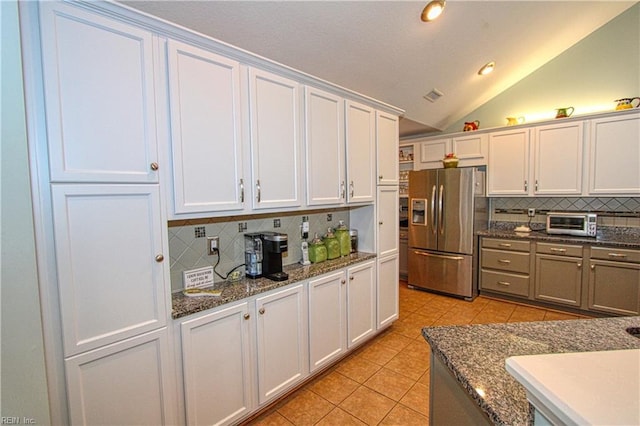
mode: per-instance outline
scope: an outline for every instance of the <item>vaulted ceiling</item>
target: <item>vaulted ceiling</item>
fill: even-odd
[[[419,16],[427,1],[205,1],[146,0],[121,2],[127,5],[324,79],[406,110],[401,126],[401,135],[443,129],[522,79],[636,3],[621,1],[447,1],[443,15],[436,21],[424,24]],[[488,61],[496,61],[496,71],[487,76],[479,76],[476,71]],[[444,95],[434,103],[422,97],[435,88]]]

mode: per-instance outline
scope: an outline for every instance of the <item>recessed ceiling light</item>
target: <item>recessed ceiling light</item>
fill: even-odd
[[[494,70],[495,66],[495,61],[494,63],[493,61],[486,64],[478,71],[478,75],[486,75],[490,73]]]
[[[433,0],[428,3],[423,10],[421,16],[421,20],[424,22],[429,22],[434,20],[440,16],[445,6],[445,0]]]

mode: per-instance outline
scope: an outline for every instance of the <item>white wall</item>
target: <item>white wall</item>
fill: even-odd
[[[461,132],[465,121],[479,120],[482,129],[505,126],[507,116],[526,116],[528,122],[555,118],[555,108],[572,106],[576,108],[575,114],[579,114],[614,109],[617,98],[640,96],[640,3],[638,3],[524,79],[447,128],[443,133]],[[569,16],[566,25],[571,25]],[[499,65],[495,72],[499,72]]]
[[[32,419],[37,424],[50,424],[44,360],[44,355],[36,263],[28,162],[19,36],[17,4],[15,0],[1,0],[1,51],[2,49],[1,86],[2,99],[0,172],[1,176],[1,273],[0,277],[1,319],[1,372],[0,417],[19,417],[20,424],[25,424],[25,419]]]

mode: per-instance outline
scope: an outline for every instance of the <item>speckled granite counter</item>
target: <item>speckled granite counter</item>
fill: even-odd
[[[532,414],[524,388],[505,370],[505,361],[509,356],[575,352],[585,352],[640,348],[640,338],[632,336],[625,329],[639,330],[640,326],[640,316],[629,317],[521,323],[431,327],[425,327],[422,331],[423,336],[431,346],[433,355],[439,359],[451,372],[460,386],[489,418],[496,425],[527,425],[533,422]]]
[[[477,236],[486,237],[516,239],[523,239],[547,242],[582,244],[614,246],[640,249],[640,228],[622,227],[604,227],[602,226],[598,228],[596,237],[578,237],[562,235],[550,235],[545,233],[544,229],[538,230],[532,224],[533,231],[530,233],[517,233],[512,229],[519,224],[506,222],[492,222],[489,229],[477,232]]]
[[[289,275],[289,280],[277,282],[264,278],[253,279],[245,278],[237,282],[224,282],[216,283],[213,288],[222,290],[222,294],[218,297],[188,297],[179,292],[172,294],[172,318],[176,319],[199,312],[210,309],[229,303],[247,298],[251,296],[282,287],[358,263],[375,258],[376,254],[359,252],[341,258],[307,266],[296,264],[288,265],[283,268]]]

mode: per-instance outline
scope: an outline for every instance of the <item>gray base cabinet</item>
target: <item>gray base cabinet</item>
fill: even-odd
[[[592,248],[590,260],[588,289],[589,288],[588,306],[589,310],[620,315],[640,315],[640,250],[632,250],[608,248],[604,248]]]

